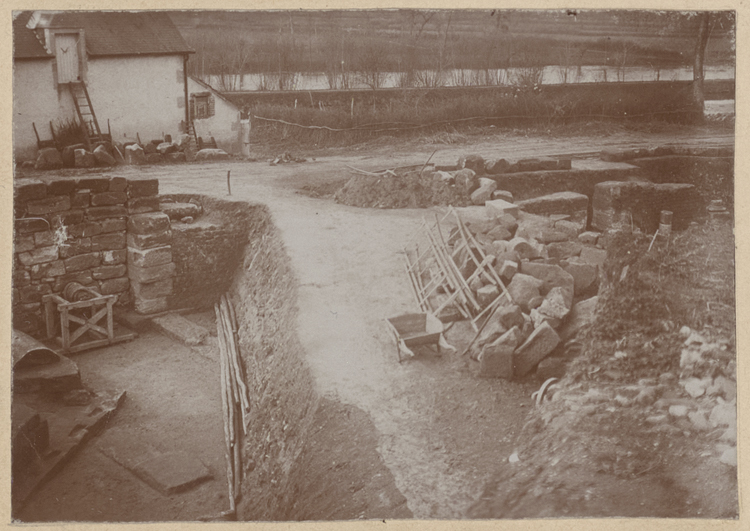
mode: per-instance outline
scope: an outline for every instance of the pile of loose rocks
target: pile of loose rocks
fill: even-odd
[[[680,350],[673,353],[679,359],[680,373],[664,372],[657,377],[641,378],[634,384],[625,384],[617,380],[593,380],[577,383],[569,382],[552,394],[552,403],[564,403],[565,409],[584,415],[593,415],[609,409],[637,408],[637,413],[647,431],[666,434],[671,437],[691,437],[697,434],[705,436],[713,447],[706,455],[713,455],[726,465],[736,468],[737,413],[736,355],[729,340],[706,331],[700,333],[685,326],[679,332],[684,341]],[[613,356],[628,354],[615,352]]]
[[[512,301],[492,313],[468,353],[480,362],[480,372],[484,376],[510,379],[524,377],[535,369],[541,377],[562,376],[568,353],[563,347],[564,341],[573,337],[578,329],[591,320],[596,302],[600,269],[606,257],[606,251],[598,245],[601,234],[584,230],[585,223],[570,221],[571,216],[564,214],[541,216],[509,208],[504,200],[498,200],[505,204],[503,214],[486,219],[467,223],[468,229],[474,236],[505,286]],[[495,288],[485,277],[480,277],[471,287],[481,300],[483,292]],[[472,217],[469,212],[479,207],[471,207],[463,211],[463,216]],[[489,201],[485,209],[493,213],[494,203]]]
[[[90,152],[84,144],[69,145],[59,150],[53,147],[40,149],[36,161],[26,161],[22,163],[21,168],[41,170],[54,170],[64,168],[80,168],[109,167],[121,164],[140,165],[144,164],[175,163],[208,160],[223,160],[229,158],[229,154],[220,149],[208,148],[195,151],[189,135],[183,134],[178,141],[173,141],[169,134],[162,139],[156,139],[146,143],[130,142],[121,143],[97,142]]]

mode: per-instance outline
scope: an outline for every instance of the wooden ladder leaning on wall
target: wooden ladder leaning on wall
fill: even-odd
[[[91,151],[93,141],[100,142],[104,140],[95,114],[85,82],[81,81],[68,83],[72,95],[78,117],[81,124],[85,127],[86,135],[85,143],[88,150]]]

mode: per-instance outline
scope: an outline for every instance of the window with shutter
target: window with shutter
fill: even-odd
[[[197,93],[191,94],[191,102],[190,100],[191,114],[194,119],[203,119],[211,117],[215,114],[215,105],[214,96],[209,92],[204,92],[202,93]]]

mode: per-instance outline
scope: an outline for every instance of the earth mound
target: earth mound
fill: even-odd
[[[442,205],[465,206],[471,204],[471,199],[465,188],[454,184],[452,180],[442,179],[439,172],[425,171],[426,172],[412,171],[400,174],[396,173],[390,173],[379,175],[358,175],[349,180],[334,196],[336,202],[352,206],[368,208],[424,208],[436,205]]]

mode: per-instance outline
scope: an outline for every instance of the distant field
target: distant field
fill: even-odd
[[[404,86],[416,86],[407,73],[421,70],[490,69],[525,66],[563,65],[568,67],[592,65],[673,67],[691,64],[697,29],[697,18],[682,14],[651,11],[578,11],[575,16],[559,10],[537,11],[449,10],[429,12],[410,10],[340,10],[336,11],[241,11],[231,12],[191,11],[171,12],[170,16],[196,52],[191,61],[192,74],[207,75],[270,72],[330,72],[332,84],[346,89],[346,76],[356,71],[404,72]],[[714,11],[706,58],[706,65],[730,64],[734,62],[734,13]]]

